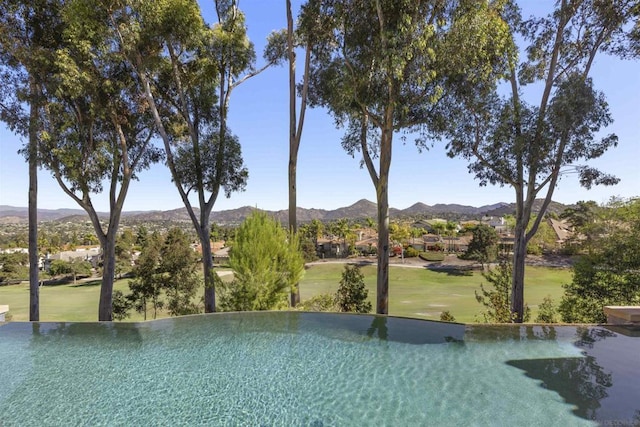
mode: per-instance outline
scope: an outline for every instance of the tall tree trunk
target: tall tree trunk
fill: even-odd
[[[377,266],[377,308],[376,312],[379,314],[388,314],[389,270],[389,214],[388,191],[388,184],[392,150],[392,141],[393,129],[392,124],[393,110],[389,107],[385,113],[385,121],[387,126],[382,130],[380,145],[380,169],[376,187],[378,220],[378,243]]]
[[[113,284],[115,275],[115,263],[116,259],[115,254],[115,233],[108,232],[104,240],[104,244],[102,245],[103,257],[103,271],[100,294],[99,307],[99,321],[112,321]]]
[[[289,123],[289,153],[288,176],[288,184],[289,198],[288,211],[289,229],[291,234],[297,233],[297,189],[296,185],[297,173],[297,161],[300,138],[301,125],[297,132],[296,103],[296,81],[294,43],[294,30],[292,13],[290,0],[286,0],[287,26],[287,51],[289,70],[289,110],[290,114]],[[291,307],[295,307],[300,301],[300,297],[299,284],[298,283],[291,289],[290,296],[290,301]],[[301,123],[304,116],[304,98],[303,101],[301,115]],[[309,67],[305,67],[306,72]]]
[[[36,101],[32,100],[30,106],[29,131],[29,158],[28,162],[29,174],[28,215],[29,220],[28,231],[28,236],[30,299],[30,321],[39,321],[39,261],[37,217],[37,202],[38,182],[37,178],[38,156],[38,105]],[[37,87],[31,76],[30,86],[30,90],[33,96],[37,93]]]
[[[381,174],[379,187],[377,191],[378,234],[377,269],[377,306],[376,313],[381,314],[388,314],[388,298],[389,276],[389,220],[388,189],[386,183],[383,186],[383,178]]]
[[[512,278],[511,301],[511,312],[513,317],[513,321],[517,323],[522,323],[524,319],[524,282],[525,264],[527,249],[527,243],[525,233],[525,227],[521,224],[516,224],[514,243],[513,269]]]
[[[209,230],[209,221],[208,217],[201,217],[201,226],[198,233],[201,242],[202,250],[202,257],[204,277],[205,287],[204,293],[205,313],[212,313],[216,311],[215,302],[215,283],[213,274],[216,274],[214,270],[212,253]]]
[[[289,204],[288,208],[289,212],[289,229],[292,235],[297,233],[297,211],[296,213],[297,205],[296,181],[297,163],[297,149],[295,156],[290,149],[289,170]],[[299,286],[297,283],[296,286],[291,289],[290,300],[291,306],[294,307],[300,302],[300,293]]]

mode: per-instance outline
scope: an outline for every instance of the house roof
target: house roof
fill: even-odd
[[[442,240],[441,236],[433,234],[428,234],[423,236],[423,241],[429,243],[433,243],[442,242]]]
[[[559,242],[563,242],[567,240],[573,234],[570,224],[563,220],[556,220],[549,217],[549,222],[552,228],[556,235]]]
[[[228,257],[229,255],[229,253],[230,247],[224,247],[218,250],[213,253],[213,256],[218,257]]]
[[[370,245],[376,247],[377,247],[377,237],[369,237],[371,238],[367,238],[357,241],[355,244],[356,247],[367,247]]]

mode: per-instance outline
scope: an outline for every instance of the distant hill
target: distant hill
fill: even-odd
[[[57,220],[68,216],[79,215],[87,216],[84,210],[78,209],[58,209],[54,210],[44,209],[38,209],[38,219],[41,221],[46,221]],[[0,205],[0,218],[2,219],[13,218],[13,222],[17,222],[28,221],[28,208],[24,207],[16,207],[4,205]]]
[[[477,207],[455,204],[438,204],[431,206],[419,202],[403,210],[390,208],[390,216],[395,218],[412,216],[453,215],[469,218],[485,216],[501,216],[515,213],[515,203],[499,203]],[[377,208],[375,203],[368,200],[362,199],[351,205],[333,210],[297,208],[297,218],[301,223],[310,221],[314,219],[329,221],[343,218],[354,219],[377,218]],[[124,222],[133,223],[162,221],[167,222],[189,222],[190,219],[185,207],[166,211],[146,211],[124,212],[122,218]],[[39,221],[48,221],[74,222],[89,220],[84,210],[74,209],[62,209],[52,210],[40,209],[38,213]],[[212,213],[212,221],[221,224],[239,224],[257,208],[246,206],[240,208],[220,211]],[[0,205],[0,223],[26,223],[28,210],[24,207],[17,207]],[[288,223],[288,210],[266,211],[282,223]],[[551,202],[548,212],[560,213],[569,206],[555,202]],[[539,211],[543,200],[536,200],[534,204],[534,212]],[[108,213],[99,213],[100,219],[108,219]],[[197,208],[196,215],[200,215]]]
[[[497,206],[484,212],[484,215],[489,216],[501,216],[511,214],[515,214],[516,204],[512,203],[508,204],[504,203]],[[551,201],[547,209],[547,213],[552,213],[559,214],[563,212],[569,205],[565,205],[557,202]],[[543,201],[542,199],[535,199],[533,206],[533,212],[539,212],[542,205]]]

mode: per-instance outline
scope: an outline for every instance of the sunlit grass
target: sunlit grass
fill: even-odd
[[[454,272],[438,272],[420,268],[406,268],[390,266],[389,313],[393,315],[439,320],[441,311],[450,311],[459,322],[472,322],[481,317],[482,306],[476,302],[474,293],[484,280],[478,271],[467,275]],[[97,321],[100,280],[93,281],[40,287],[40,321]],[[562,284],[571,281],[571,270],[540,267],[526,267],[525,300],[532,310],[532,320],[536,318],[537,308],[545,296],[550,295],[556,304],[560,301],[563,291]],[[309,266],[300,284],[301,296],[303,300],[322,293],[334,293],[337,289],[344,264],[327,264]],[[29,283],[22,284],[0,287],[0,305],[8,304],[10,308],[10,319],[14,321],[25,321],[29,319]],[[371,302],[375,308],[376,284],[376,266],[365,266],[363,271]],[[114,290],[128,291],[128,279],[115,281]],[[143,314],[133,312],[128,321],[143,320]],[[161,310],[157,317],[168,317],[167,313]],[[202,290],[198,290],[197,298],[202,298]],[[224,276],[223,280],[229,280],[232,276]],[[153,315],[149,312],[148,319]]]
[[[480,291],[480,283],[486,283],[478,270],[466,275],[456,272],[440,272],[432,270],[391,266],[389,285],[389,314],[395,315],[439,320],[441,311],[450,311],[459,322],[474,322],[481,317],[483,307],[475,300],[475,290]],[[542,302],[545,296],[550,295],[555,304],[559,302],[563,293],[562,283],[571,282],[571,270],[541,267],[526,267],[525,300],[532,311],[532,321],[537,316],[537,305]],[[335,293],[344,266],[339,264],[327,264],[325,265],[315,265],[308,268],[300,287],[303,300],[322,293]],[[365,283],[369,292],[369,299],[375,308],[376,284],[376,266],[365,266],[362,270],[365,277]]]

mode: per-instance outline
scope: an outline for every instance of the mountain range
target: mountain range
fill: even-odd
[[[499,203],[477,207],[455,204],[436,204],[432,206],[419,202],[405,209],[390,208],[390,216],[394,218],[426,216],[438,216],[457,217],[463,219],[472,219],[484,216],[500,216],[515,213],[515,203]],[[316,219],[324,221],[329,221],[344,218],[352,219],[377,218],[377,209],[376,204],[366,199],[362,199],[351,205],[333,210],[297,208],[297,220],[302,223]],[[123,212],[122,217],[123,221],[133,223],[159,221],[190,221],[186,208],[179,208],[173,210],[135,211]],[[86,213],[79,209],[38,209],[38,216],[40,221],[50,221],[71,222],[88,220]],[[243,221],[255,208],[247,206],[235,209],[212,212],[212,221],[221,224],[237,224]],[[0,205],[0,223],[27,223],[28,211],[27,207],[16,207],[4,205]],[[282,223],[288,222],[288,210],[266,211]],[[555,202],[551,202],[548,211],[558,213],[562,212],[568,206]],[[538,212],[543,200],[536,200],[533,211]],[[99,213],[101,218],[108,219],[108,213]]]

